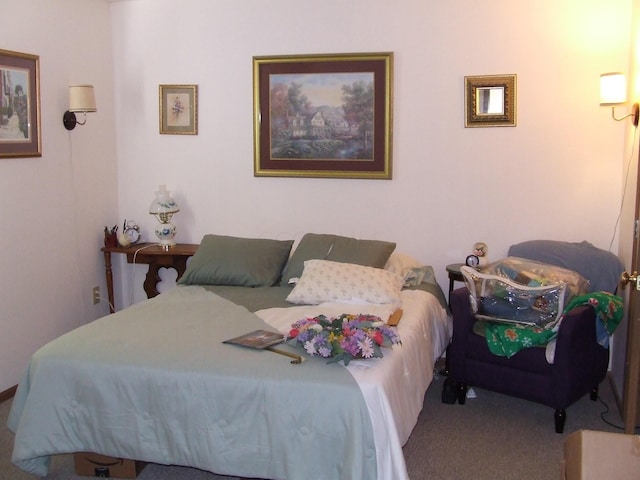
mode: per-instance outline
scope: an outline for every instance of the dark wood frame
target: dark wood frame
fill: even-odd
[[[33,157],[38,157],[42,156],[41,147],[40,85],[39,80],[39,56],[6,50],[0,50],[0,158]],[[20,131],[12,132],[16,121],[21,125],[20,113],[16,111],[16,98],[17,94],[15,90],[20,85],[27,98],[27,104],[25,112],[26,136]],[[15,79],[11,78],[11,72],[21,72],[26,78],[28,85],[14,84]]]
[[[307,177],[392,179],[392,74],[393,52],[379,53],[330,54],[253,57],[254,116],[254,175],[260,177]],[[373,79],[372,120],[372,129],[362,128],[372,134],[364,137],[373,143],[368,145],[363,141],[364,150],[370,157],[357,159],[332,157],[322,158],[315,152],[306,158],[296,157],[298,149],[289,157],[274,158],[273,153],[272,128],[272,105],[270,81],[272,75],[290,76],[294,78],[300,75],[337,76],[341,74],[371,74]],[[322,138],[319,142],[332,141],[335,146],[358,127],[357,122],[353,122],[353,129],[340,139],[327,124],[327,131],[331,131],[331,138]],[[280,143],[313,142],[313,137],[297,138],[285,128],[287,139]],[[289,128],[289,115],[280,115],[285,122]],[[356,144],[355,135],[348,138],[352,145]]]

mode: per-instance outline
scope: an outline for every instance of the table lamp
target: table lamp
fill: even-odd
[[[180,211],[175,201],[171,198],[170,193],[166,188],[166,185],[160,185],[158,191],[154,193],[156,196],[149,208],[149,213],[155,216],[159,222],[155,229],[155,233],[159,240],[160,245],[166,250],[177,243],[173,239],[176,232],[176,226],[171,221],[172,215]]]

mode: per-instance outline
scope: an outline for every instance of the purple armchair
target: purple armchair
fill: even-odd
[[[465,287],[451,292],[450,305],[453,318],[453,338],[448,350],[449,385],[455,385],[458,403],[465,404],[467,388],[473,386],[544,404],[555,409],[555,429],[557,433],[563,433],[567,407],[589,392],[591,400],[596,400],[599,383],[604,379],[608,367],[609,351],[596,342],[595,311],[591,306],[581,306],[570,311],[563,320],[558,333],[554,364],[548,364],[545,355],[545,347],[535,347],[524,349],[509,358],[494,355],[488,349],[486,339],[473,331],[474,318],[469,305],[469,294]]]
[[[473,331],[473,325],[476,320],[471,311],[468,289],[461,288],[450,293],[450,307],[453,318],[453,338],[447,351],[448,375],[442,402],[455,403],[455,398],[461,404],[465,403],[467,387],[474,386],[540,403],[555,409],[555,431],[563,433],[567,407],[588,393],[593,401],[597,399],[598,386],[608,372],[609,350],[601,346],[596,339],[595,310],[590,306],[581,306],[573,309],[565,316],[558,331],[554,363],[550,365],[546,359],[544,347],[535,347],[523,349],[510,358],[496,356],[489,351],[486,339]],[[615,291],[620,274],[624,268],[619,259],[611,253],[597,248],[587,242],[571,243],[546,240],[534,240],[511,246],[508,255],[556,265],[576,271],[589,280],[592,291]]]

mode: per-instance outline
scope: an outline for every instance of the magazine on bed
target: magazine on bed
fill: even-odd
[[[281,343],[284,341],[284,335],[279,333],[265,330],[255,330],[255,331],[236,337],[224,341],[223,343],[240,345],[243,346],[256,349],[263,349],[267,347]]]

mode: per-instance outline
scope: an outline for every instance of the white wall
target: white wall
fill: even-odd
[[[440,282],[446,285],[445,264],[463,260],[476,240],[487,241],[491,258],[503,257],[509,244],[534,237],[576,241],[587,240],[604,249],[609,247],[621,198],[624,131],[598,103],[598,77],[603,71],[628,70],[631,0],[539,0],[534,8],[505,0],[441,2],[418,0],[327,0],[315,3],[292,0],[137,0],[123,1],[91,0],[0,0],[3,22],[1,48],[41,55],[43,158],[0,160],[0,219],[12,229],[1,237],[2,269],[0,275],[0,392],[14,385],[32,353],[49,339],[107,312],[106,305],[92,306],[90,294],[94,284],[103,287],[102,228],[131,218],[139,222],[147,235],[154,223],[146,210],[159,183],[166,183],[183,210],[175,217],[181,242],[198,242],[204,233],[295,238],[309,231],[396,240],[399,249],[435,266]],[[252,89],[251,60],[256,55],[391,51],[395,52],[393,181],[253,178]],[[512,128],[464,129],[463,76],[500,73],[518,74],[518,127]],[[158,135],[158,85],[164,83],[198,83],[200,91],[199,136]],[[94,83],[99,111],[90,115],[87,125],[68,133],[61,124],[69,83]],[[128,304],[132,268],[116,269],[122,276],[119,304]],[[138,285],[135,300],[142,298]]]
[[[117,117],[119,209],[122,217],[136,219],[147,233],[155,224],[146,211],[158,184],[167,184],[183,210],[173,218],[179,229],[178,242],[198,242],[204,233],[295,238],[309,231],[396,240],[399,249],[433,265],[443,286],[446,282],[445,264],[462,261],[476,241],[487,242],[491,259],[504,256],[510,243],[537,238],[590,242],[607,250],[611,244],[620,204],[624,129],[610,119],[610,110],[599,107],[599,74],[614,70],[628,70],[631,0],[541,0],[533,8],[505,0],[440,2],[417,0],[367,0],[308,2],[302,9],[298,0],[249,1],[225,0],[185,0],[178,5],[168,0],[112,2]],[[395,53],[394,89],[393,180],[253,178],[252,87],[252,56],[270,55],[390,51]],[[464,75],[517,73],[518,77],[518,127],[464,129]],[[158,135],[158,84],[199,84],[199,136]],[[131,298],[130,266],[125,269],[121,299]]]
[[[106,304],[94,306],[91,300],[91,287],[99,284],[105,292],[103,259],[99,252],[104,224],[117,220],[115,141],[113,106],[113,82],[109,7],[106,0],[19,0],[0,0],[2,20],[0,48],[40,56],[42,158],[0,159],[0,218],[5,229],[0,238],[0,392],[16,384],[30,357],[37,348],[74,327],[103,315],[108,311]],[[95,86],[98,112],[90,114],[86,125],[69,132],[62,125],[62,116],[68,105],[68,84],[89,83]]]

